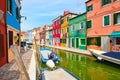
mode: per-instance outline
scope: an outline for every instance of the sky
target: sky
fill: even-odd
[[[63,15],[64,11],[67,10],[68,10],[73,13],[82,13],[86,11],[85,2],[88,0],[22,0],[21,3],[22,7],[21,12],[21,16],[23,16],[27,17],[26,21],[24,17],[22,17],[21,27],[22,31],[25,31],[30,30],[36,27],[39,27],[45,25],[50,25],[52,24],[52,20],[56,18],[60,15]]]

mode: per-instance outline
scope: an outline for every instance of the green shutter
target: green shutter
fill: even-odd
[[[108,0],[109,3],[111,3],[111,0]]]
[[[97,45],[100,46],[101,46],[101,37],[97,37]]]
[[[110,19],[109,15],[105,16],[104,17],[104,26],[106,26],[110,24]]]
[[[90,28],[92,28],[92,21],[90,19]]]
[[[102,0],[102,6],[104,6],[104,2],[105,4],[104,0]]]
[[[118,23],[117,19],[118,15],[116,12],[114,15],[114,24],[117,24]]]
[[[81,39],[81,45],[85,45],[85,39]]]

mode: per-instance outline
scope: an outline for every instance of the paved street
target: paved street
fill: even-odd
[[[0,80],[19,80],[19,76],[20,78],[19,74],[20,74],[18,70],[18,68],[15,62],[15,60],[12,60],[11,62],[7,64],[0,68]],[[27,52],[21,53],[22,58],[24,63],[27,70],[28,71],[31,59],[33,52],[34,51],[29,49]]]

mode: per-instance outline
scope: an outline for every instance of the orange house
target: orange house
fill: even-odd
[[[107,51],[120,51],[120,0],[89,0],[86,2],[87,12],[87,45],[88,43],[87,49],[96,49],[105,51],[109,52]]]

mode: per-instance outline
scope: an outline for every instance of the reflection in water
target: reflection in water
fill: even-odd
[[[59,57],[60,55],[61,61],[57,66],[62,67],[66,69],[78,77],[82,80],[120,80],[120,68],[115,67],[108,64],[104,64],[103,62],[95,61],[91,60],[85,56],[76,54],[75,53],[63,51],[64,50],[53,49],[58,55]]]

